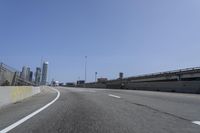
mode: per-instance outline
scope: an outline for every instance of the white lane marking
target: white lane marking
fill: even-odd
[[[199,125],[200,125],[200,121],[192,121],[192,123]]]
[[[39,109],[25,117],[21,119],[9,126],[0,131],[0,133],[6,133],[18,126],[34,116],[45,109],[51,105],[56,101],[58,101],[56,100],[60,97],[60,93],[57,89],[51,88],[52,89],[56,91],[57,93],[57,95],[55,99],[49,103]]]
[[[117,98],[122,98],[120,96],[109,94],[109,96]]]

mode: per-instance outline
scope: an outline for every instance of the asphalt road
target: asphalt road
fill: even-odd
[[[196,121],[200,121],[200,95],[190,94],[167,93],[143,91],[125,90],[99,89],[71,88],[64,88],[58,87],[56,89],[60,92],[60,96],[57,100],[54,99],[58,96],[57,92],[48,88],[44,89],[41,93],[18,103],[7,106],[0,109],[0,132],[14,123],[51,102],[53,100],[55,100],[50,106],[10,130],[10,132],[17,133],[84,133],[156,133],[200,133],[200,125],[191,122]]]

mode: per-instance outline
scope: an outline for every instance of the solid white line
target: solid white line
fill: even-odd
[[[55,99],[41,108],[32,113],[25,117],[21,119],[9,126],[0,131],[0,133],[6,133],[18,126],[34,116],[48,107],[54,103],[60,96],[60,93],[57,89],[51,88],[57,92],[57,95]]]
[[[117,98],[122,98],[120,96],[109,94],[109,96]]]
[[[193,121],[192,123],[199,125],[200,125],[200,121]]]

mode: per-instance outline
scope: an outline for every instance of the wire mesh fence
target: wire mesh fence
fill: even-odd
[[[34,85],[34,83],[26,80],[20,77],[20,72],[13,68],[1,62],[0,65],[0,86],[7,86],[22,85]]]
[[[15,84],[12,82],[14,82],[14,78],[17,72],[15,69],[3,63],[0,63],[0,85],[5,85],[6,86]]]

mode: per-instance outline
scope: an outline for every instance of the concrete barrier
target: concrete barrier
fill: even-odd
[[[200,81],[166,81],[146,82],[123,82],[117,81],[119,82],[109,82],[104,84],[96,83],[89,83],[85,86],[91,88],[101,88],[118,89],[122,89],[139,90],[158,91],[165,92],[172,92],[185,93],[189,93],[200,94]]]
[[[106,84],[100,83],[96,83],[98,84],[86,84],[86,87],[89,88],[106,88]]]
[[[8,104],[17,102],[26,98],[34,95],[40,93],[40,87],[24,86],[0,86],[0,107],[1,107]]]
[[[147,82],[133,83],[129,82],[131,83],[126,84],[125,88],[129,89],[142,90],[156,91],[171,92],[189,93],[195,93],[199,94],[200,92],[200,81],[170,81],[172,82],[168,81],[170,82]]]

